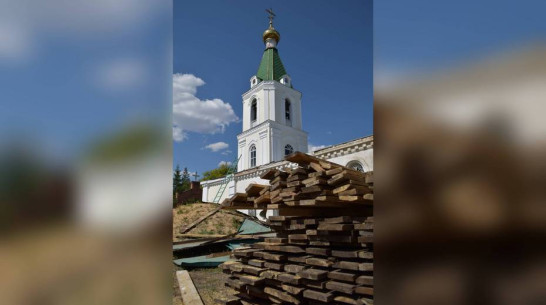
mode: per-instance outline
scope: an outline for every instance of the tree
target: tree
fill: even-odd
[[[182,185],[183,179],[182,181],[182,176],[179,165],[177,165],[174,172],[173,177],[173,194],[175,194],[177,192],[182,190]]]
[[[181,182],[181,191],[185,191],[190,189],[191,183],[189,172],[188,173],[187,167],[185,167],[182,173]]]
[[[223,177],[227,175],[230,169],[229,165],[225,164],[222,164],[217,168],[203,173],[203,178],[201,181],[218,179]]]

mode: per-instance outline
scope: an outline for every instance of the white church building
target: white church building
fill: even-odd
[[[293,88],[291,78],[287,73],[280,58],[277,48],[281,35],[273,28],[271,16],[269,27],[263,34],[263,40],[266,47],[256,75],[250,77],[250,89],[242,95],[243,111],[243,122],[242,132],[237,136],[239,160],[237,166],[237,171],[220,198],[220,202],[238,192],[245,192],[245,188],[251,183],[268,184],[268,180],[261,179],[260,175],[272,168],[280,169],[289,166],[296,166],[283,160],[285,155],[298,151],[308,153],[308,133],[303,130],[302,117],[302,93]],[[373,170],[373,137],[372,135],[320,149],[310,153],[317,157],[365,172]],[[224,178],[200,182],[203,188],[202,202],[212,202],[220,189],[225,182]],[[244,211],[255,215],[255,211]],[[272,211],[268,211],[268,215],[272,215]]]

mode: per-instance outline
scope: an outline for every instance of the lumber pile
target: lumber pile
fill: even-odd
[[[245,193],[237,193],[230,198],[226,198],[220,205],[225,209],[264,209],[269,201],[269,186],[257,184],[251,184],[245,189]],[[267,196],[262,196],[263,193]]]
[[[373,176],[369,173],[362,173],[299,152],[288,156],[286,160],[296,163],[298,167],[281,170],[270,170],[260,177],[270,181],[270,186],[249,186],[244,194],[238,194],[225,201],[225,207],[242,206],[262,207],[279,210],[279,216],[270,216],[267,223],[276,232],[276,237],[254,244],[247,248],[233,251],[237,261],[226,262],[220,267],[230,276],[225,285],[237,290],[237,295],[216,302],[221,304],[373,304],[373,218],[372,214],[373,192]]]

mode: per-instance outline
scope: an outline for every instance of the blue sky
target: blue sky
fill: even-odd
[[[224,108],[223,116],[216,126],[210,123],[211,119],[203,113],[207,111],[206,107],[201,108],[201,113],[183,114],[184,120],[177,121],[184,127],[185,140],[173,144],[173,162],[200,174],[215,167],[222,161],[231,161],[237,157],[236,135],[241,132],[242,106],[241,95],[249,89],[249,79],[256,73],[264,48],[261,36],[269,23],[264,9],[272,7],[277,15],[273,23],[282,36],[278,47],[284,66],[292,78],[294,88],[302,92],[303,129],[309,133],[309,144],[316,146],[334,144],[373,134],[373,51],[372,8],[371,1],[344,1],[174,1],[173,14],[174,73],[191,74],[200,79],[199,86],[191,88],[200,102],[216,99],[216,105]],[[225,142],[229,147],[214,151],[204,147],[217,142]],[[240,120],[235,123],[233,115],[228,115],[227,103]],[[218,127],[224,123],[224,132]],[[190,131],[193,125],[199,131]]]
[[[546,23],[544,19],[545,1],[534,0],[517,2],[492,0],[472,1],[447,1],[421,0],[408,2],[403,0],[374,1],[374,72],[376,76],[374,80],[376,84],[396,75],[406,76],[409,74],[464,65],[475,60],[481,60],[495,54],[512,51],[529,44],[544,43],[546,35]]]
[[[170,117],[171,109],[170,91],[172,64],[170,60],[172,29],[171,4],[169,0],[153,0],[102,2],[75,0],[69,6],[63,1],[33,2],[31,6],[27,1],[8,1],[0,15],[0,80],[2,84],[0,110],[0,148],[5,144],[21,143],[32,148],[35,154],[45,158],[57,159],[61,162],[71,162],[81,157],[94,141],[117,132],[136,121],[163,122]]]

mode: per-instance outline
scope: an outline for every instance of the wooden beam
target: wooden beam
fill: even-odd
[[[215,238],[224,237],[227,235],[223,234],[191,234],[187,233],[185,234],[180,234],[176,236],[179,238]],[[269,234],[274,231],[270,231],[272,232],[266,232],[257,234],[245,235],[236,235],[232,237],[234,238],[258,238],[261,236],[259,235]]]
[[[208,214],[200,218],[196,221],[188,226],[180,230],[180,233],[183,234],[187,232],[205,220],[216,213],[221,209],[222,209],[222,207],[221,205],[216,208],[216,209],[212,211]]]
[[[197,290],[194,285],[189,274],[187,270],[181,270],[176,272],[176,276],[178,281],[179,286],[183,302],[186,305],[204,305],[204,304],[199,295]]]

